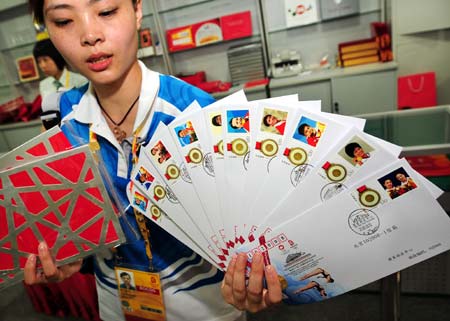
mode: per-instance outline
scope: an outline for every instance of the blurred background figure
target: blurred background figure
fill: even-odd
[[[39,87],[40,93],[43,99],[49,94],[59,91],[81,86],[87,82],[86,78],[74,72],[68,70],[64,59],[54,46],[50,39],[43,39],[36,43],[33,50],[33,54],[41,70],[47,77],[40,82]]]

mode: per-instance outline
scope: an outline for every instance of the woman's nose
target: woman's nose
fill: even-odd
[[[84,45],[94,46],[95,45],[99,42],[103,41],[104,37],[103,32],[101,26],[98,22],[95,17],[93,17],[90,15],[86,15],[82,21],[83,22],[81,40],[81,44]]]
[[[85,33],[82,38],[82,45],[87,45],[94,46],[96,43],[101,42],[102,38],[99,33],[89,32],[87,33]]]

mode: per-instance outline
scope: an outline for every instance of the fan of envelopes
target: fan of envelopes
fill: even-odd
[[[87,145],[73,148],[61,131],[55,127],[0,158],[2,169],[0,177],[0,288],[20,279],[27,257],[32,253],[37,254],[38,243],[45,239],[58,265],[68,263],[93,253],[103,248],[116,245],[123,241],[123,234],[120,228],[117,215],[104,186],[92,154]]]
[[[160,124],[148,144],[140,148],[139,159],[131,174],[131,181],[127,189],[129,202],[132,206],[217,267],[224,270],[235,252],[246,252],[250,263],[254,254],[262,252],[265,262],[275,266],[282,282],[285,298],[292,303],[314,302],[340,294],[416,263],[449,248],[450,223],[448,219],[435,200],[441,191],[411,168],[406,161],[398,158],[401,148],[364,132],[365,119],[320,112],[320,101],[298,101],[297,96],[287,96],[248,103],[242,90],[201,109],[195,102],[168,125]],[[416,215],[416,221],[398,214],[398,209],[408,209],[407,214],[419,209],[427,204],[436,217]],[[349,270],[339,253],[344,253],[356,264],[370,264],[356,275],[340,272]],[[423,232],[421,237],[411,242],[409,229],[415,226],[440,227],[442,231]],[[372,259],[390,263],[373,270]],[[432,251],[422,252],[417,249],[433,244]],[[334,244],[345,242],[337,252]],[[365,254],[356,251],[362,248]],[[414,250],[421,255],[413,255]]]

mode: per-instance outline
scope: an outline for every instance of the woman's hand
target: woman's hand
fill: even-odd
[[[278,277],[277,273],[273,267],[269,265],[264,268],[263,256],[259,253],[255,254],[252,261],[251,270],[247,286],[246,287],[245,273],[247,262],[247,257],[245,253],[240,253],[232,259],[229,265],[222,284],[222,294],[226,302],[234,306],[240,310],[247,310],[251,312],[257,312],[280,302],[282,298],[281,286]],[[263,288],[263,280],[264,276],[266,281],[267,289]]]
[[[75,273],[79,271],[82,265],[82,259],[76,261],[62,266],[57,267],[46,243],[41,241],[38,248],[38,253],[40,261],[42,265],[42,271],[37,271],[36,265],[37,257],[33,254],[28,257],[24,269],[24,278],[25,282],[27,285],[61,281],[71,276]]]

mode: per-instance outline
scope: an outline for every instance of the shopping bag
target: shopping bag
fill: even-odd
[[[435,72],[428,72],[424,73],[403,76],[398,78],[398,108],[400,109],[415,108],[436,106],[437,103],[436,98],[436,85]]]

